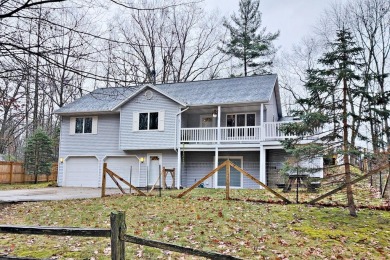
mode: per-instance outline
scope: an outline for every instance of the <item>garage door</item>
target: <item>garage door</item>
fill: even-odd
[[[107,164],[107,168],[109,169],[133,185],[137,187],[139,186],[139,160],[134,156],[130,156],[132,157],[107,157],[105,161]],[[107,178],[107,187],[117,187],[110,177],[108,175]],[[122,186],[122,182],[118,183],[124,188],[128,188],[128,186],[124,184]]]
[[[99,172],[98,161],[96,157],[70,157],[66,160],[65,169],[65,186],[72,187],[98,187],[100,177]]]

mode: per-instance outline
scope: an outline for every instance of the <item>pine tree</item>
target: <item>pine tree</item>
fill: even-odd
[[[53,159],[53,151],[52,142],[49,136],[41,129],[37,129],[33,135],[28,139],[27,144],[25,151],[25,169],[28,174],[33,174],[35,178],[34,183],[38,183],[38,174],[50,174],[51,170],[51,166]]]
[[[323,156],[331,154],[339,154],[343,160],[343,166],[347,192],[348,207],[351,216],[356,216],[356,207],[354,201],[352,188],[350,184],[351,179],[350,156],[358,152],[351,142],[351,132],[356,130],[351,128],[354,124],[350,122],[361,120],[361,116],[353,113],[354,98],[363,96],[365,91],[356,84],[360,81],[360,77],[357,72],[361,66],[358,59],[361,48],[356,46],[352,36],[348,29],[343,29],[337,31],[336,40],[330,46],[332,51],[326,52],[318,62],[323,68],[307,71],[307,82],[305,85],[310,97],[299,99],[297,102],[306,107],[305,112],[299,111],[302,121],[294,123],[284,128],[284,132],[299,136],[299,138],[292,140],[287,140],[283,142],[286,149],[291,152],[294,157],[299,158],[305,158],[315,156]],[[304,138],[309,135],[316,135],[316,129],[322,129],[321,133],[317,135],[318,139],[308,144],[302,145]]]
[[[272,65],[273,61],[273,55],[277,52],[273,45],[273,41],[279,36],[279,32],[273,33],[266,33],[266,28],[261,28],[262,21],[259,9],[260,1],[258,0],[240,0],[239,7],[239,15],[234,14],[231,17],[233,23],[231,24],[226,20],[223,25],[230,31],[230,39],[222,42],[224,46],[219,50],[224,53],[239,59],[243,62],[244,70],[244,76],[248,76],[248,67],[254,68],[254,74],[259,73],[266,73],[268,67]]]

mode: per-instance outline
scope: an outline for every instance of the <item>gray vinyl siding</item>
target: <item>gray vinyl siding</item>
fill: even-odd
[[[98,156],[112,153],[116,155],[120,155],[124,154],[123,151],[119,150],[119,124],[120,126],[119,114],[112,114],[108,115],[98,115],[97,130],[97,134],[78,134],[70,135],[70,117],[62,117],[61,130],[61,137],[60,158],[69,155],[94,155]]]
[[[287,159],[288,155],[286,151],[283,149],[268,149],[267,151],[266,149],[267,155],[267,162],[283,162]]]
[[[147,161],[147,156],[153,154],[157,154],[161,155],[161,159],[162,163],[161,168],[163,167],[171,169],[173,168],[177,169],[177,152],[173,150],[144,150],[142,151],[136,151],[136,155],[140,158],[142,157],[145,158],[145,162],[140,164],[140,182],[139,180],[140,187],[145,187],[147,183],[147,172],[148,168]],[[167,178],[167,180],[168,186],[171,182],[171,178]]]
[[[283,184],[285,180],[284,181],[284,177],[280,172],[281,167],[282,169],[283,163],[286,159],[287,159],[288,155],[286,151],[282,149],[268,149],[270,150],[266,150],[266,161],[267,159],[266,168],[266,178],[267,182],[266,184],[271,187],[276,187],[276,184]]]
[[[144,92],[142,92],[126,103],[121,109],[120,141],[120,145],[121,149],[126,150],[167,149],[173,149],[175,146],[175,130],[176,116],[180,109],[181,106],[179,104],[156,91],[149,89],[153,92],[153,96],[150,100],[145,97]],[[162,131],[154,130],[134,131],[133,126],[133,116],[134,112],[138,113],[147,112],[160,112],[164,110],[164,130]]]
[[[70,135],[70,117],[66,116],[63,116],[61,122],[61,128],[60,137],[61,141],[59,153],[59,157],[65,159],[70,156],[93,156],[97,157],[99,161],[99,165],[101,164],[105,156],[111,155],[115,155],[119,156],[124,155],[131,155],[119,149],[119,124],[120,126],[119,114],[110,114],[108,115],[90,115],[98,117],[97,128],[97,134],[78,134]],[[60,163],[58,170],[58,185],[62,187],[64,165]]]
[[[182,127],[187,128],[197,128],[201,127],[201,122],[200,117],[203,115],[207,115],[204,113],[201,113],[197,114],[184,114],[182,117]],[[216,118],[212,118],[213,122],[212,123],[212,127],[217,127],[217,120]],[[210,117],[212,116],[210,113]]]
[[[268,105],[267,103],[267,113],[266,118],[268,122],[277,122],[279,118],[278,119],[278,114],[277,110],[276,101],[275,92],[273,92],[271,99],[269,103]]]
[[[215,152],[184,152],[184,158],[182,164],[182,184],[184,187],[188,187],[192,185],[197,181],[202,178],[207,174],[214,169],[214,160]],[[256,178],[259,179],[260,175],[259,164],[259,159],[260,153],[257,151],[245,151],[241,152],[219,152],[219,157],[232,156],[243,156],[243,169]],[[252,181],[248,178],[244,176],[243,179],[243,188],[259,188],[259,185]],[[204,182],[204,187],[209,188],[214,187],[214,179],[215,178],[211,177]]]
[[[182,155],[182,186],[189,187],[205,176],[207,174],[214,169],[214,158],[215,152],[184,152],[184,155]],[[206,188],[210,188],[214,187],[213,182],[213,177],[212,177],[203,182]]]

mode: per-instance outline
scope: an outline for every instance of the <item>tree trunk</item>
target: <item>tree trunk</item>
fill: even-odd
[[[34,133],[37,129],[39,124],[38,122],[39,96],[39,68],[40,64],[39,59],[39,55],[37,55],[36,58],[35,76],[34,91],[34,97],[33,102],[34,100],[33,107],[33,131]],[[37,53],[39,53],[40,52],[41,36],[41,8],[39,8],[39,14],[37,28]]]
[[[244,55],[243,59],[244,67],[244,75],[246,78],[247,74],[247,60],[246,49],[244,46]]]
[[[350,215],[355,217],[357,216],[356,211],[356,207],[354,201],[352,187],[351,183],[350,185],[351,179],[350,165],[349,156],[349,152],[348,133],[347,110],[347,93],[348,89],[347,85],[347,81],[344,77],[343,82],[343,157],[344,161],[345,177],[345,182],[346,182],[348,206],[350,214]]]

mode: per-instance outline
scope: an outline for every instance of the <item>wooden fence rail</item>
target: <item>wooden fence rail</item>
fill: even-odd
[[[203,251],[186,247],[176,245],[157,241],[149,240],[133,236],[126,235],[126,225],[124,212],[112,212],[110,216],[111,229],[87,228],[76,228],[46,227],[34,227],[16,226],[0,225],[0,233],[5,233],[35,235],[45,235],[68,236],[97,237],[111,237],[111,259],[116,260],[125,260],[125,244],[126,242],[173,251],[190,255],[200,256],[212,259],[222,260],[229,259],[240,259],[235,257],[212,252]],[[0,255],[0,259],[7,259],[7,257]],[[8,259],[16,259],[11,257],[10,257]]]
[[[123,194],[125,194],[125,192],[122,187],[119,183],[118,180],[131,188],[129,189],[132,189],[136,191],[139,195],[146,196],[146,194],[144,193],[139,189],[128,182],[120,176],[115,173],[109,169],[107,167],[107,163],[104,163],[103,166],[102,178],[102,182],[101,197],[105,197],[106,195],[106,181],[107,179],[106,174],[108,174],[113,181]]]
[[[178,199],[182,197],[197,187],[203,182],[207,179],[209,178],[217,172],[225,167],[226,177],[225,187],[226,191],[226,199],[229,200],[230,198],[230,168],[232,167],[247,177],[273,194],[277,197],[283,200],[284,203],[288,204],[292,203],[292,202],[283,196],[260,181],[253,176],[233,163],[229,160],[227,160],[221,164],[216,168],[210,172],[187,189],[178,195]]]
[[[22,162],[6,162],[0,161],[0,184],[26,183],[33,182],[35,181],[34,175],[28,174],[25,173],[24,166]],[[57,181],[57,172],[58,164],[53,162],[50,174],[46,175],[38,175],[38,182]]]

